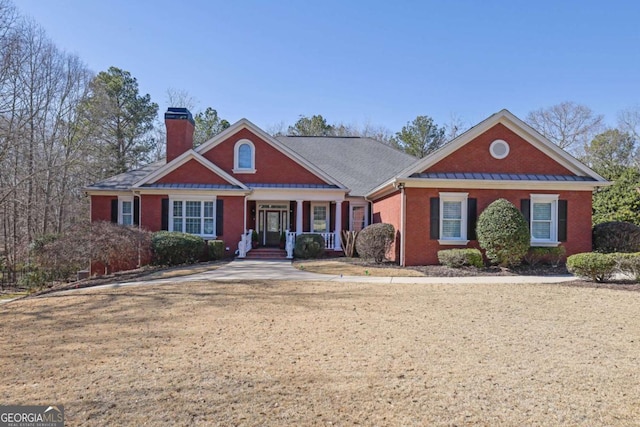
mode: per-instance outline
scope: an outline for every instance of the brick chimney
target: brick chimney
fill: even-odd
[[[191,113],[187,108],[183,108],[169,107],[165,114],[166,136],[167,140],[166,149],[166,161],[167,163],[178,157],[185,152],[193,148],[193,143],[194,127],[195,123]]]

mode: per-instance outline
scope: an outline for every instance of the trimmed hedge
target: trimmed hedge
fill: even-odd
[[[467,248],[465,249],[459,249],[441,250],[437,252],[438,259],[441,264],[447,266],[447,267],[458,268],[465,266],[473,266],[481,269],[484,266],[482,254],[478,249]]]
[[[530,235],[527,223],[521,212],[510,202],[505,199],[498,199],[490,204],[479,216],[477,224],[477,236],[480,247],[485,250],[485,254],[490,261],[504,267],[519,265],[530,247]]]
[[[384,223],[376,223],[366,227],[358,233],[356,240],[356,251],[361,258],[368,259],[372,259],[377,263],[381,263],[385,258],[390,249],[395,237],[395,230],[393,225]]]
[[[534,266],[540,263],[547,264],[556,267],[562,262],[566,254],[566,249],[562,246],[555,247],[531,247],[523,259],[531,266]]]
[[[616,264],[616,269],[621,273],[632,276],[637,282],[640,281],[640,251],[635,253],[618,253],[610,254],[615,258]]]
[[[615,272],[616,266],[616,258],[614,254],[606,254],[593,252],[581,253],[567,257],[567,267],[568,271],[580,277],[588,279],[597,282],[605,282],[611,278]]]
[[[202,253],[205,246],[204,240],[200,237],[195,235],[178,232],[160,231],[153,234],[151,241],[151,245],[153,253],[153,263],[157,265],[166,265],[168,266],[194,263],[198,261]]]
[[[597,224],[593,229],[593,247],[594,251],[606,253],[612,253],[616,252],[625,253],[632,253],[640,251],[640,227],[630,222],[614,221]]]
[[[321,234],[302,234],[297,236],[296,239],[294,250],[295,257],[303,259],[318,258],[324,254],[325,246],[325,240]]]
[[[208,259],[213,261],[218,260],[224,258],[225,250],[224,241],[220,240],[211,240],[207,242],[208,250]]]

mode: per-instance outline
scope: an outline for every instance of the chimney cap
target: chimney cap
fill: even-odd
[[[193,117],[191,113],[187,108],[177,107],[169,107],[167,111],[164,116],[165,120],[188,120],[191,124],[195,124]]]

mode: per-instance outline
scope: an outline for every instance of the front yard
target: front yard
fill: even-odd
[[[0,305],[0,400],[6,404],[64,404],[68,425],[384,425],[635,425],[640,418],[640,336],[640,292],[553,285],[399,285],[257,282],[248,284],[226,283],[192,283],[83,290],[65,295],[52,295]]]

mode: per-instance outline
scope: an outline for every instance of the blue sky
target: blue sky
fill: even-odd
[[[502,1],[484,0],[448,1],[276,1],[18,0],[16,6],[42,26],[58,47],[79,55],[96,73],[113,65],[131,72],[138,80],[140,89],[166,110],[166,90],[172,88],[188,91],[198,102],[198,108],[213,107],[231,123],[243,117],[266,129],[280,122],[291,124],[301,115],[321,114],[331,122],[382,125],[395,132],[418,115],[430,115],[440,126],[447,123],[453,113],[470,126],[505,107],[523,119],[529,111],[567,101],[584,104],[606,117],[607,123],[614,125],[617,111],[640,104],[640,1]]]

